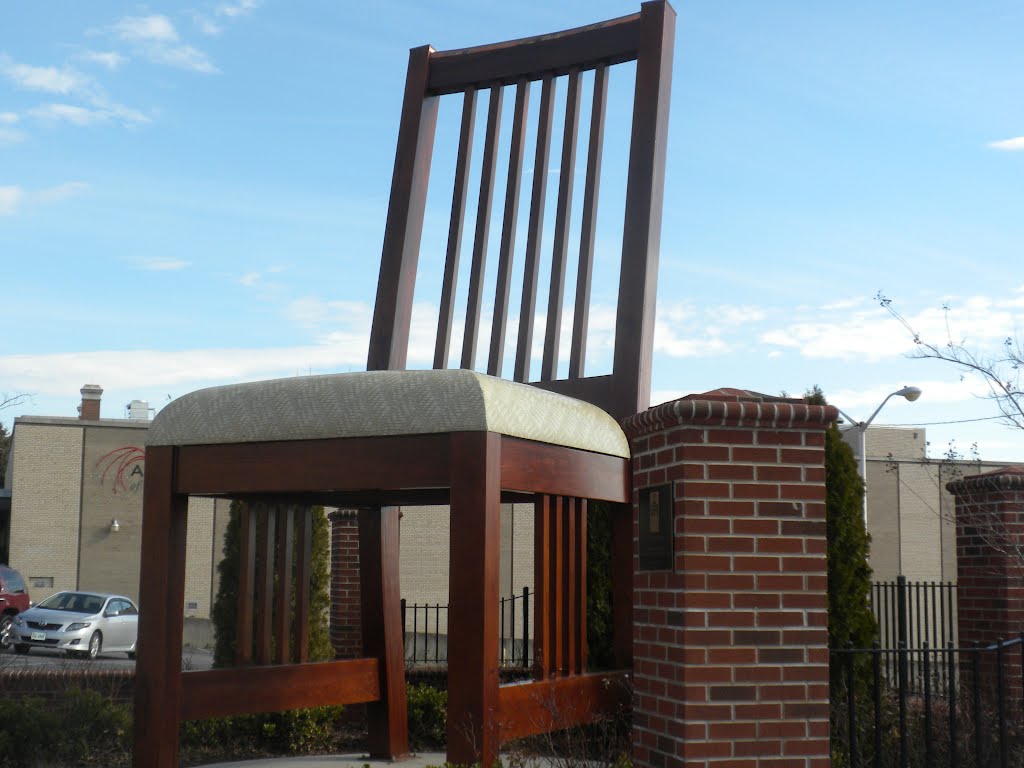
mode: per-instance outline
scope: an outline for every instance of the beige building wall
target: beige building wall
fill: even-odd
[[[121,593],[137,601],[140,570],[139,554],[141,546],[142,495],[145,470],[144,455],[144,441],[147,423],[127,423],[116,426],[87,426],[84,430],[84,441],[81,459],[81,522],[80,563],[76,588]],[[16,491],[19,497],[23,491],[19,484]],[[116,519],[117,531],[112,529]]]
[[[28,583],[32,599],[37,602],[59,590],[77,587],[79,559],[79,529],[81,494],[83,429],[37,423],[20,423],[15,421],[15,448],[12,458],[12,492],[10,565],[21,572]]]

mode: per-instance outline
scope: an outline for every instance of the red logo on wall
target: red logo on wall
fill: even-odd
[[[123,446],[107,453],[96,462],[97,469],[101,470],[100,485],[106,485],[109,479],[114,493],[125,492],[136,492],[141,489],[144,476],[144,449],[136,446]]]

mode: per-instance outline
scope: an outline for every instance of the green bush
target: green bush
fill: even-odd
[[[445,748],[447,739],[447,692],[425,684],[407,685],[408,724],[410,748],[418,750]]]
[[[128,705],[118,704],[94,691],[71,689],[58,698],[51,700],[36,697],[17,700],[0,701],[0,768],[29,768],[39,765],[42,757],[48,764],[74,766],[105,766],[126,765],[131,749],[131,713]]]
[[[254,715],[243,715],[183,722],[180,733],[181,750],[190,760],[228,758],[234,759],[267,754],[313,754],[333,751],[336,739],[335,726],[344,708],[339,705]]]

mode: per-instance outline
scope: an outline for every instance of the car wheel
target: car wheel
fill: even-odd
[[[15,644],[14,647],[15,652],[19,654],[26,654],[30,651],[30,646],[26,644]]]
[[[87,656],[90,660],[95,660],[99,654],[101,649],[102,637],[99,632],[94,632],[89,641]]]
[[[11,628],[13,624],[13,618],[9,615],[6,614],[0,617],[0,648],[7,648],[13,643],[10,635]]]

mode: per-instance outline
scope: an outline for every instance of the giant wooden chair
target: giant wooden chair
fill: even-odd
[[[675,13],[665,2],[647,2],[637,14],[562,33],[442,53],[425,46],[411,50],[366,372],[285,379],[212,388],[181,397],[164,408],[149,430],[143,520],[140,639],[136,681],[135,766],[176,766],[180,720],[331,704],[367,702],[370,753],[395,758],[408,752],[398,574],[398,505],[440,503],[450,504],[449,713],[448,757],[453,762],[490,764],[503,740],[590,721],[623,699],[617,675],[586,673],[586,500],[607,500],[613,511],[613,569],[616,654],[623,670],[630,664],[630,610],[633,548],[629,446],[617,422],[649,406],[650,370]],[[191,495],[243,499],[236,668],[181,673],[187,497]],[[612,373],[585,377],[584,369],[609,68],[635,59],[635,84]],[[359,509],[364,658],[308,664],[310,513],[312,503]],[[433,371],[405,371],[412,305],[439,99],[461,93],[463,112]],[[498,580],[500,503],[511,500],[535,503],[535,680],[506,686],[498,682]],[[547,318],[540,376],[531,381],[530,366],[548,166],[556,80],[567,84]],[[506,89],[516,94],[486,375],[475,371],[502,99]],[[594,71],[568,379],[557,376],[581,91],[581,72]],[[489,97],[460,369],[447,370],[477,95]],[[531,83],[540,82],[539,113],[513,381],[501,377]]]

